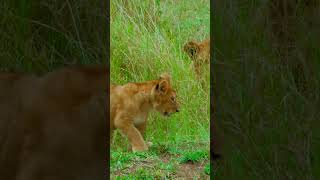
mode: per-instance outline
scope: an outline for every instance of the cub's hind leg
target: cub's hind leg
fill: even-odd
[[[137,128],[140,132],[144,139],[147,138],[145,136],[145,132],[147,123],[145,123],[147,122],[143,123],[139,125],[136,126]],[[152,147],[153,143],[148,141],[147,144],[149,148],[151,145]]]

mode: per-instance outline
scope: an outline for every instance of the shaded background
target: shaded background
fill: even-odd
[[[107,2],[96,0],[42,0],[38,1],[28,0],[3,0],[0,4],[0,68],[4,71],[45,72],[51,69],[68,64],[106,63],[107,57],[107,35],[106,8]]]
[[[71,64],[106,64],[108,59],[108,42],[107,1],[95,0],[2,0],[0,4],[0,71],[26,72],[31,73],[42,74],[60,67]],[[48,144],[51,143],[52,151],[46,151],[43,144],[36,144],[36,149],[41,149],[40,152],[32,152],[28,155],[29,161],[24,162],[17,161],[21,154],[17,154],[22,149],[15,149],[16,146],[14,141],[6,142],[1,150],[1,159],[0,166],[4,166],[7,168],[1,168],[0,173],[4,180],[21,173],[21,169],[34,173],[32,177],[22,177],[26,179],[32,178],[49,179],[53,178],[51,173],[60,178],[65,179],[79,178],[84,179],[91,178],[95,179],[105,177],[105,173],[108,169],[106,164],[101,165],[105,158],[100,158],[102,154],[108,155],[109,149],[103,146],[109,142],[101,142],[101,151],[97,152],[93,148],[89,146],[91,138],[97,140],[101,140],[100,138],[92,137],[90,131],[97,132],[101,129],[102,133],[107,135],[106,126],[100,125],[107,121],[105,117],[104,110],[108,101],[104,98],[98,100],[94,99],[87,104],[83,104],[72,111],[70,117],[76,119],[76,126],[57,120],[54,113],[51,117],[55,120],[54,124],[48,125],[49,129],[56,132],[59,136],[52,136]],[[10,126],[9,133],[2,132],[1,136],[6,137],[10,134],[20,139],[19,126]],[[2,112],[2,118],[1,126],[7,118],[9,123],[15,122],[16,119],[11,119],[10,113]],[[35,130],[30,134],[46,130],[46,128],[36,126]],[[28,164],[17,171],[16,166],[22,166]],[[60,132],[69,131],[68,136]],[[97,121],[99,123],[97,128],[95,127]],[[42,160],[50,164],[41,163]],[[51,118],[43,120],[48,122]],[[24,136],[23,141],[29,137]],[[55,138],[60,142],[56,144]],[[65,167],[59,165],[63,163]],[[68,124],[67,129],[64,125]],[[82,134],[85,138],[81,139]],[[10,162],[5,161],[9,158]],[[28,120],[28,118],[19,120]],[[35,157],[35,161],[31,160]],[[59,149],[59,152],[54,150]]]
[[[212,11],[213,15],[214,53],[214,83],[213,81],[215,100],[215,121],[217,125],[218,133],[222,138],[224,160],[215,165],[215,177],[223,179],[320,179],[320,171],[319,116],[320,44],[320,2],[315,0],[300,1],[290,0],[252,0],[222,1],[218,0],[213,3]]]

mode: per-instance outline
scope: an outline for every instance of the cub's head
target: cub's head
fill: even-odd
[[[184,52],[186,52],[191,59],[195,61],[199,61],[201,59],[202,59],[201,61],[208,61],[210,58],[210,39],[207,39],[201,42],[191,41],[190,41],[186,43],[183,47]]]
[[[175,91],[171,86],[171,78],[169,74],[165,73],[163,73],[160,77],[153,89],[152,92],[153,105],[154,109],[155,109],[165,116],[169,116],[174,113],[179,112],[179,104],[177,101],[176,96],[177,96]]]
[[[191,59],[196,59],[198,52],[199,54],[200,49],[199,44],[197,42],[193,41],[190,41],[186,43],[183,47],[183,49],[188,55]]]

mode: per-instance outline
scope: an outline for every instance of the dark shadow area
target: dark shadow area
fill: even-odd
[[[59,179],[64,180],[78,180],[107,179],[109,166],[109,132],[108,127],[109,107],[109,38],[108,11],[109,7],[107,1],[89,0],[81,1],[75,0],[57,1],[45,0],[37,1],[15,0],[6,0],[0,3],[0,157],[0,179],[39,180]]]
[[[258,1],[219,1],[214,1],[211,10],[213,14],[212,22],[213,50],[213,71],[212,81],[214,101],[214,120],[219,138],[223,160],[215,165],[213,171],[217,179],[316,179],[320,178],[319,133],[319,108],[320,52],[319,48],[320,38],[320,6],[319,1],[310,0],[306,1],[280,0]]]

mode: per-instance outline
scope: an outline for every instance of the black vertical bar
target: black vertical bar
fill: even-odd
[[[107,58],[106,56],[107,63],[106,61],[107,67],[107,90],[107,104],[106,108],[107,108],[106,112],[107,124],[107,136],[106,159],[107,161],[106,166],[107,164],[106,173],[107,173],[105,179],[110,179],[110,149],[111,145],[110,136],[110,106],[109,108],[110,102],[110,1],[108,0],[106,1],[107,5],[106,12],[106,22],[105,22],[107,26],[106,31],[106,46]]]

